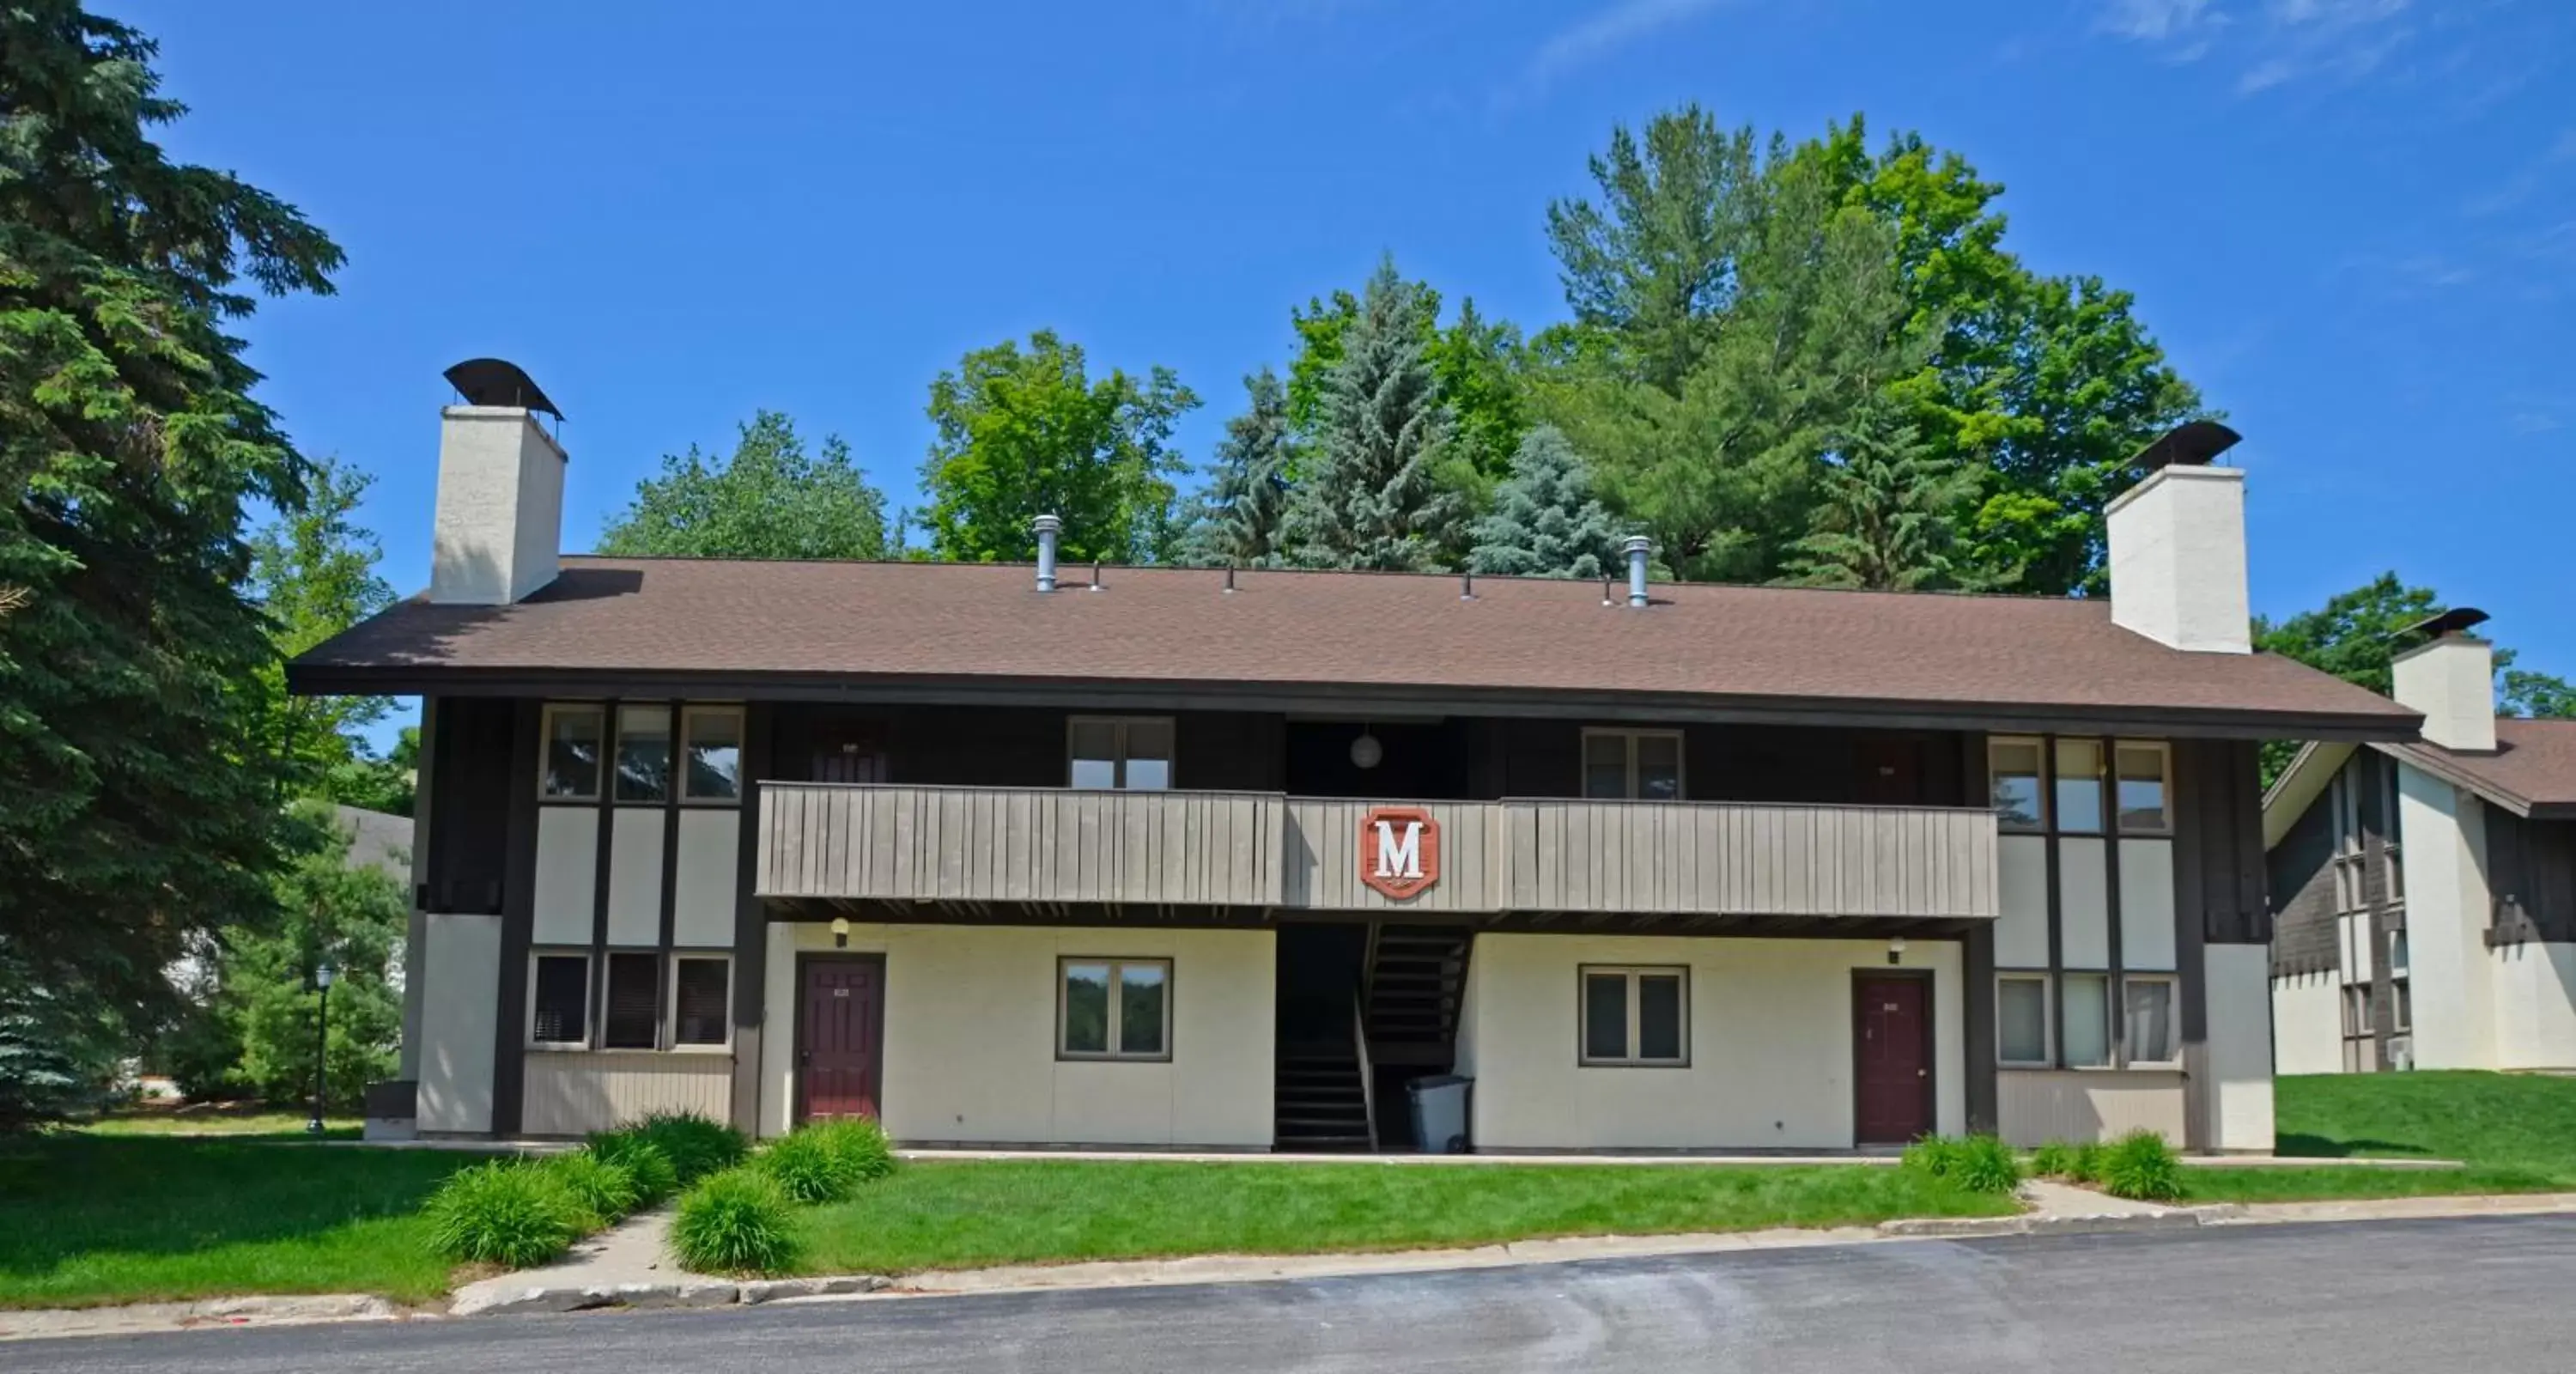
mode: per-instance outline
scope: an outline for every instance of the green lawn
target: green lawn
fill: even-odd
[[[102,1116],[80,1124],[79,1129],[92,1134],[130,1136],[253,1136],[286,1139],[306,1139],[307,1114],[267,1110],[233,1113],[178,1112],[164,1109],[139,1109]],[[362,1134],[363,1123],[358,1117],[327,1116],[325,1136],[332,1139],[358,1139]]]
[[[65,1131],[0,1142],[0,1307],[75,1306],[233,1294],[356,1291],[416,1301],[445,1291],[449,1265],[431,1254],[416,1209],[441,1179],[478,1156],[444,1151],[398,1151],[215,1138]]]
[[[2386,1170],[2355,1167],[2190,1169],[2184,1174],[2191,1201],[2274,1201],[2474,1193],[2576,1190],[2576,1079],[2469,1072],[2430,1072],[2285,1077],[2276,1081],[2277,1153],[2325,1158],[2360,1156],[2457,1160],[2469,1167],[2457,1170]]]
[[[1031,1161],[915,1163],[846,1202],[804,1214],[806,1272],[873,1272],[1217,1253],[1290,1253],[1447,1247],[1565,1235],[1642,1234],[1871,1223],[1898,1217],[2009,1215],[2011,1200],[1973,1195],[1904,1170],[1870,1166],[1479,1166]]]

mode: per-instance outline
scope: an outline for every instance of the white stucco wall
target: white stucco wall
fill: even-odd
[[[434,522],[433,560],[430,599],[442,603],[493,605],[517,601],[553,580],[558,571],[565,455],[527,411],[509,407],[455,406],[444,408]]]
[[[2210,1117],[2206,1147],[2219,1151],[2268,1153],[2273,1150],[2275,1126],[2268,946],[2212,943],[2204,948],[2207,1030],[2206,1066],[2194,1088],[2206,1094],[2203,1100]]]
[[[2172,840],[2127,838],[2119,842],[2122,965],[2128,971],[2169,971],[2177,968],[2177,924]]]
[[[2050,963],[2047,839],[2036,835],[2004,835],[1998,841],[2000,919],[1996,926],[1996,961],[1999,968],[2046,969]]]
[[[1475,1016],[1460,1027],[1459,1062],[1473,1067],[1472,1139],[1479,1150],[1849,1148],[1854,1136],[1851,973],[1886,970],[1886,942],[1482,933],[1475,942],[1467,982]],[[1688,1068],[1581,1067],[1578,1063],[1579,965],[1685,965],[1690,967]],[[1937,1129],[1960,1132],[1965,1119],[1959,947],[1951,942],[1918,941],[1905,953],[1903,968],[1933,970]]]
[[[683,808],[679,817],[679,851],[675,872],[674,931],[676,944],[686,947],[731,947],[735,937],[735,907],[741,816],[738,808]]]
[[[537,812],[538,832],[535,859],[533,942],[538,945],[590,945],[594,929],[599,819],[595,805],[540,806]]]
[[[2490,956],[2483,939],[2492,913],[2485,874],[2482,802],[2424,771],[2399,763],[2399,806],[2406,884],[2414,1056],[2418,1067],[2429,1069],[2490,1069],[2498,1067],[2495,1002],[2489,983]]]
[[[1273,932],[1082,928],[855,925],[846,951],[886,955],[883,1125],[899,1141],[1267,1148],[1272,1142],[1276,974]],[[1059,1062],[1056,1058],[1057,959],[1067,956],[1166,958],[1172,960],[1173,1033],[1169,1063]],[[793,1114],[798,951],[835,952],[828,926],[816,922],[771,925],[760,1116],[764,1134],[786,1131]]]
[[[2331,970],[2274,979],[2271,990],[2275,1073],[2281,1076],[2343,1072],[2339,975]]]
[[[2060,932],[2063,966],[2071,970],[2106,970],[2110,968],[2109,897],[2107,841],[2096,838],[2062,837],[2059,842]]]
[[[496,1047],[501,918],[496,916],[429,914],[424,919],[426,934],[422,966],[424,985],[418,1065],[416,1123],[421,1132],[481,1132],[491,1130],[494,1056]]]
[[[665,812],[662,806],[616,807],[612,812],[607,919],[607,943],[620,946],[653,946],[659,942]]]
[[[2111,613],[2115,624],[2175,648],[2192,651],[2250,653],[2250,603],[2242,469],[2207,466],[2167,466],[2106,506]]]
[[[2488,952],[2489,985],[2493,993],[2497,1068],[2509,1070],[2576,1069],[2576,945],[2534,942],[2501,947]],[[2418,992],[2416,1014],[2420,1019],[2422,1002]]]

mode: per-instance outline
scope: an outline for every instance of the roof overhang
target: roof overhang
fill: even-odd
[[[2470,792],[2516,816],[2536,820],[2576,820],[2576,803],[2561,801],[2537,801],[2503,787],[2464,766],[2459,759],[2439,747],[2419,742],[2373,742],[2372,746],[2387,755]]]
[[[2332,779],[2354,752],[2355,745],[2348,741],[2311,741],[2303,746],[2285,771],[2267,788],[2263,800],[2264,846],[2267,852],[2277,846],[2312,805],[2323,796]]]

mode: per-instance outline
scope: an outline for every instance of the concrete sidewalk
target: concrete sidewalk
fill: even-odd
[[[1891,1166],[1901,1163],[1901,1150],[1891,1148],[1832,1153],[1767,1153],[1733,1152],[1625,1154],[1482,1153],[1472,1154],[1147,1150],[908,1147],[895,1151],[901,1160],[927,1162],[1041,1161],[1285,1165],[1314,1164],[1446,1167],[1511,1166],[1655,1167],[1872,1165]],[[2268,1155],[2186,1155],[2181,1162],[2194,1167],[2339,1167],[2413,1169],[2453,1169],[2463,1167],[2459,1161],[2400,1157],[2309,1158]]]

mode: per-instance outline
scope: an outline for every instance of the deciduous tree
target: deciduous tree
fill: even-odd
[[[692,445],[685,454],[664,455],[659,476],[642,481],[632,502],[610,520],[599,541],[600,551],[608,554],[749,559],[880,559],[888,554],[884,495],[865,480],[845,442],[836,435],[824,438],[819,454],[810,454],[788,415],[762,409],[740,427],[732,453],[718,458]]]

